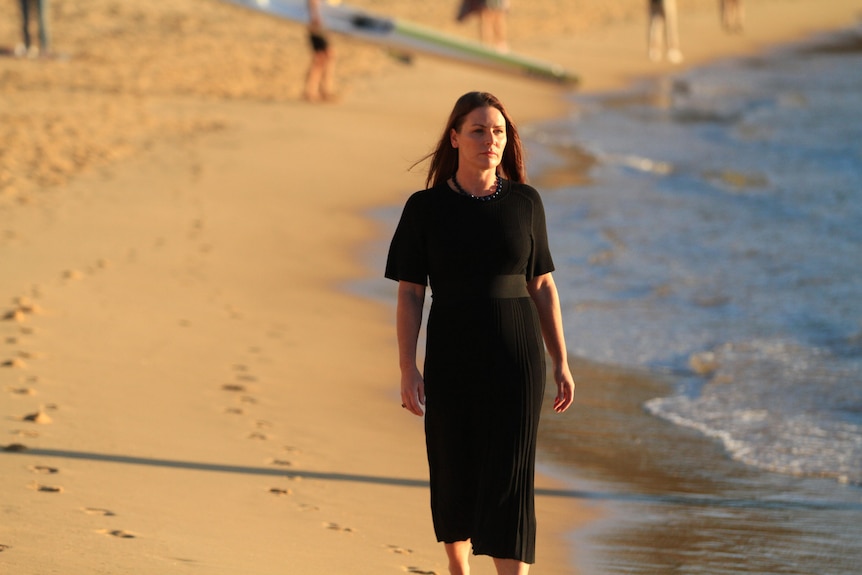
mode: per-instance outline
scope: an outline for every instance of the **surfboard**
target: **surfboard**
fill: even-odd
[[[321,17],[327,30],[386,47],[397,52],[412,54],[417,53],[522,76],[569,85],[578,84],[577,75],[557,65],[510,52],[499,52],[478,42],[465,39],[402,19],[388,17],[351,7],[345,4],[321,2]],[[306,23],[309,19],[306,2],[302,0],[226,0],[236,4],[297,22]]]

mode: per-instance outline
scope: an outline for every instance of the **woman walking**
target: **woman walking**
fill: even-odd
[[[553,410],[563,412],[572,404],[575,386],[568,366],[558,294],[551,273],[554,268],[548,244],[543,205],[537,191],[524,183],[526,178],[521,142],[516,127],[501,102],[491,94],[471,91],[457,101],[435,150],[431,154],[425,190],[414,193],[407,201],[390,247],[385,276],[399,282],[396,322],[401,373],[401,405],[415,415],[425,415],[426,446],[430,472],[432,516],[437,539],[444,543],[452,575],[469,574],[469,552],[493,557],[498,574],[526,574],[535,557],[536,524],[534,504],[534,472],[537,429],[545,382],[544,343],[552,360],[557,392]],[[426,287],[431,287],[433,301],[428,320],[424,373],[417,367],[417,344]]]

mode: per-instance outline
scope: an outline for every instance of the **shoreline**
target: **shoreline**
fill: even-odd
[[[63,563],[65,573],[92,572],[94,559],[142,573],[186,563],[214,571],[235,568],[278,573],[278,562],[343,572],[379,572],[380,568],[442,572],[442,553],[432,536],[425,503],[409,483],[422,478],[421,428],[416,421],[404,421],[388,401],[396,375],[390,317],[383,306],[344,292],[341,285],[350,278],[377,275],[354,257],[361,246],[383,232],[364,212],[398,203],[421,184],[422,174],[405,170],[432,143],[453,99],[479,83],[500,94],[522,126],[572,109],[558,88],[422,59],[410,69],[385,66],[381,75],[364,80],[336,107],[312,107],[292,100],[264,103],[208,100],[190,94],[130,98],[131,110],[157,119],[157,109],[171,109],[170,139],[134,153],[123,140],[112,140],[113,157],[54,187],[6,189],[2,250],[13,271],[3,292],[7,310],[25,309],[24,300],[38,304],[18,320],[3,323],[4,361],[18,360],[0,374],[9,399],[2,445],[196,462],[220,462],[262,471],[238,477],[179,468],[109,465],[95,461],[0,453],[12,470],[1,479],[9,522],[0,529],[0,564],[35,574]],[[681,70],[640,60],[643,21],[596,29],[594,39],[638,50],[601,56],[587,36],[559,42],[590,91],[626,85],[633,77]],[[561,505],[539,498],[542,539],[537,568],[546,573],[568,573],[571,507],[587,525],[601,514],[590,501]],[[522,40],[526,54],[560,49]],[[284,158],[322,158],[295,171]],[[36,425],[20,417],[38,410],[51,421]],[[689,54],[685,66],[725,56]],[[126,112],[110,106],[107,119],[130,119]],[[560,489],[558,482],[542,476],[538,489]],[[700,16],[704,27],[717,25],[711,12]],[[593,55],[593,76],[579,60]],[[603,70],[606,56],[618,58],[617,66]],[[305,471],[327,475],[330,480],[313,480]],[[213,542],[228,540],[232,545],[213,550]],[[352,167],[335,174],[331,162]],[[345,557],[325,555],[335,545]],[[222,524],[230,516],[244,529]],[[845,11],[821,24],[829,28]],[[48,476],[34,468],[57,469]]]

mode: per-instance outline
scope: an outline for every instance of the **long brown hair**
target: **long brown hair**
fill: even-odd
[[[522,183],[526,181],[526,169],[524,162],[522,144],[517,129],[500,100],[490,93],[484,92],[470,92],[460,97],[456,102],[441,136],[434,150],[416,163],[413,167],[430,158],[431,161],[425,183],[426,187],[432,187],[444,182],[458,170],[458,152],[451,144],[450,134],[453,129],[459,132],[468,114],[479,107],[493,107],[500,111],[505,120],[507,141],[499,168],[503,177],[513,181]]]

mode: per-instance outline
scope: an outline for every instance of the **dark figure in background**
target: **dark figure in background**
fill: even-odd
[[[21,16],[22,30],[22,42],[15,47],[15,54],[20,57],[24,56],[35,57],[49,53],[50,47],[50,34],[48,24],[48,0],[19,0]],[[37,46],[34,40],[31,28],[34,20],[37,24],[39,41]]]
[[[333,93],[332,89],[334,72],[334,64],[335,56],[325,32],[320,11],[320,0],[307,0],[307,5],[309,12],[309,40],[312,51],[312,59],[307,73],[304,94],[305,99],[312,102],[333,99]]]
[[[722,26],[727,33],[739,33],[743,31],[744,14],[742,4],[742,0],[719,0]]]
[[[385,276],[398,282],[397,319],[402,407],[418,416],[425,414],[426,449],[429,461],[432,515],[437,539],[444,543],[452,575],[469,574],[469,553],[492,556],[499,575],[524,575],[535,560],[536,521],[534,505],[534,470],[537,431],[546,373],[543,339],[552,360],[557,394],[552,408],[563,413],[573,402],[575,385],[567,361],[559,298],[551,272],[554,268],[549,249],[543,205],[538,192],[527,184],[519,133],[499,99],[489,93],[470,92],[457,101],[431,159],[425,190],[414,193],[407,201],[390,246]],[[427,326],[424,374],[417,367],[417,343],[427,285],[434,295]]]

